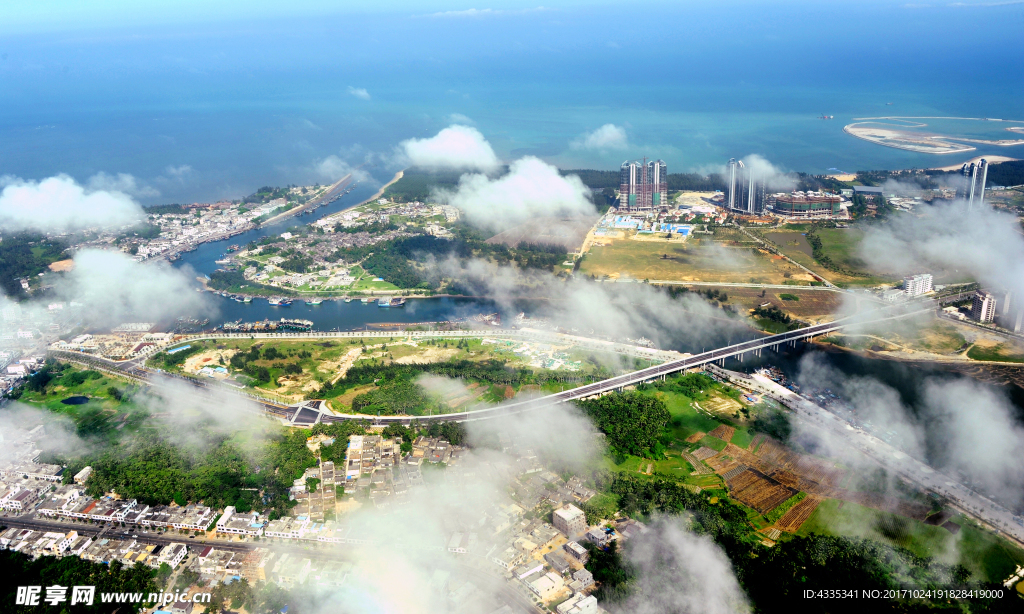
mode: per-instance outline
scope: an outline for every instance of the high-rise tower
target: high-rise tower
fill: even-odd
[[[763,179],[755,176],[753,170],[746,167],[743,162],[735,159],[730,159],[728,164],[727,177],[727,196],[726,203],[729,209],[753,215],[759,215],[763,210],[765,191],[765,185]]]
[[[960,179],[956,194],[957,199],[966,201],[968,211],[972,210],[975,206],[980,207],[984,204],[984,189],[987,179],[988,163],[986,159],[981,159],[978,163],[964,164],[959,172]]]
[[[668,201],[667,172],[667,164],[661,160],[645,162],[638,161],[624,162],[620,168],[619,210],[634,212],[648,212],[667,205]]]

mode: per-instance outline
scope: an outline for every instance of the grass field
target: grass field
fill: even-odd
[[[726,286],[695,286],[691,288],[700,291],[715,289],[728,294],[728,303],[746,310],[751,310],[765,303],[769,303],[796,318],[815,320],[831,314],[840,308],[845,297],[842,293],[829,291],[802,289],[795,285],[792,289],[749,288]],[[785,300],[781,298],[783,294],[797,296],[799,300]]]
[[[814,232],[822,240],[822,252],[839,266],[857,274],[851,275],[833,272],[820,264],[812,257],[813,250],[805,235],[806,228],[797,229],[791,227],[785,230],[766,232],[765,237],[772,241],[780,251],[793,260],[833,282],[851,285],[876,285],[893,280],[882,272],[868,270],[865,262],[858,256],[858,249],[864,235],[863,231],[854,228],[842,229],[818,229]]]
[[[765,283],[780,284],[791,281],[809,284],[811,280],[803,271],[782,259],[772,257],[748,247],[728,247],[712,243],[699,244],[665,244],[624,239],[592,247],[581,264],[580,273],[599,277],[684,281],[698,281],[740,283]]]
[[[807,535],[811,533],[832,534],[875,539],[903,547],[920,556],[931,556],[947,564],[963,563],[977,578],[999,583],[1012,573],[1016,564],[1024,564],[1024,552],[1003,539],[979,528],[970,519],[955,515],[951,520],[962,528],[956,537],[942,528],[847,502],[840,508],[837,500],[825,500],[799,529],[798,535]]]
[[[938,319],[929,313],[918,317],[902,319],[887,324],[883,330],[873,330],[869,327],[863,332],[873,336],[913,350],[943,354],[953,354],[967,345],[967,341],[956,325]],[[859,344],[852,339],[847,339],[850,343],[847,347],[856,348],[863,346],[881,345],[887,349],[896,349],[869,337],[861,337],[863,341]]]
[[[987,343],[979,341],[972,345],[966,355],[973,360],[986,361],[992,361],[1024,363],[1024,349],[1017,345],[1006,343]]]
[[[113,397],[110,388],[116,388],[127,396],[137,390],[138,386],[122,379],[110,377],[94,371],[89,372],[95,375],[78,384],[69,385],[67,376],[85,371],[77,366],[71,366],[54,379],[54,383],[49,386],[49,395],[25,390],[18,401],[30,406],[47,409],[55,414],[60,414],[74,421],[79,436],[102,436],[117,437],[117,431],[134,430],[148,414],[145,410],[128,401],[122,402]],[[67,405],[61,401],[72,396],[84,396],[90,399],[82,405]]]

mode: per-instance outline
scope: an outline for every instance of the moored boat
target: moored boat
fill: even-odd
[[[391,306],[391,299],[386,297],[378,300],[377,303],[378,307],[383,308],[387,308]]]
[[[395,297],[390,300],[390,307],[404,307],[407,299],[400,297]]]
[[[306,300],[305,303],[307,305],[314,306],[321,305],[323,301],[322,299],[316,298],[314,299]]]

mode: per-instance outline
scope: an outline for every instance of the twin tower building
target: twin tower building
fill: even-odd
[[[620,168],[619,211],[646,212],[655,211],[662,207],[668,207],[668,176],[666,163],[662,160],[649,161],[625,161]],[[727,189],[727,205],[729,209],[756,215],[763,212],[765,199],[765,184],[763,178],[758,177],[740,161],[730,159],[726,173]]]

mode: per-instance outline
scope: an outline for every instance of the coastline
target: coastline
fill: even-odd
[[[264,221],[260,226],[268,226],[286,218],[297,215],[311,209],[311,207],[319,206],[324,198],[337,188],[351,179],[353,174],[349,173],[337,182],[328,187],[320,197],[299,207],[295,207]]]
[[[995,164],[1004,162],[1019,161],[1019,159],[1003,156],[978,156],[965,161],[963,164],[977,164],[980,160],[985,159],[991,164]],[[963,166],[961,164],[947,166],[928,169],[928,170],[941,171],[958,171]]]
[[[936,155],[946,155],[974,151],[978,148],[971,146],[950,147],[946,150],[941,150],[937,151],[933,148],[909,145],[896,144],[882,139],[874,138],[859,134],[849,129],[857,124],[850,124],[843,127],[843,131],[853,137],[882,146],[925,154]]]
[[[398,171],[391,180],[381,186],[377,192],[365,200],[342,211],[325,216],[323,219],[330,219],[379,199],[387,189],[389,187],[401,179],[404,175],[404,169]]]

